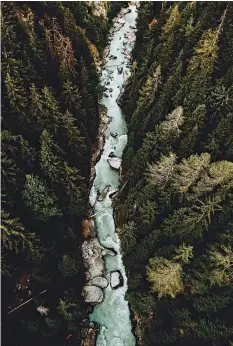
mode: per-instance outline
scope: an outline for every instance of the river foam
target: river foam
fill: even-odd
[[[104,294],[105,298],[101,304],[95,306],[89,320],[97,322],[100,327],[96,345],[99,346],[135,346],[135,339],[133,334],[128,303],[124,298],[127,290],[127,279],[120,249],[120,242],[116,232],[113,214],[112,201],[109,194],[117,189],[120,183],[119,179],[120,177],[119,171],[112,169],[108,163],[109,154],[113,152],[116,156],[121,158],[127,141],[127,126],[121,111],[117,103],[117,99],[123,86],[130,69],[129,58],[125,54],[125,49],[131,52],[132,46],[127,37],[134,35],[134,29],[137,13],[135,5],[129,5],[128,9],[124,9],[124,14],[117,24],[119,26],[120,22],[125,24],[117,31],[116,26],[113,28],[114,32],[111,39],[109,56],[102,74],[102,85],[108,87],[107,95],[103,98],[102,102],[106,107],[108,112],[108,116],[112,118],[105,133],[105,144],[103,152],[99,161],[95,166],[96,174],[90,195],[90,204],[94,205],[95,223],[98,236],[101,245],[112,248],[117,252],[116,256],[105,255],[104,259],[106,267],[106,278],[110,283],[111,272],[115,271],[120,272],[123,279],[123,286],[113,290],[109,284],[104,290]],[[107,185],[111,187],[104,200],[94,202],[98,192],[103,193]],[[117,133],[116,139],[110,133],[112,132]],[[123,67],[123,73],[119,73],[120,67]],[[111,56],[117,57],[110,60]]]

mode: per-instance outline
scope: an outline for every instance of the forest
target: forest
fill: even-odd
[[[116,224],[128,280],[128,291],[126,296],[131,308],[133,329],[138,346],[233,346],[233,68],[233,2],[182,1],[168,2],[141,1],[138,9],[136,40],[132,53],[131,74],[118,101],[128,125],[128,142],[123,156],[121,180],[123,188],[114,202]],[[83,241],[82,222],[88,217],[91,167],[91,160],[96,144],[102,106],[100,102],[105,91],[100,82],[99,63],[103,57],[113,19],[127,2],[103,1],[98,9],[93,1],[2,1],[1,6],[2,70],[1,91],[2,100],[1,161],[2,193],[1,221],[2,327],[2,345],[7,346],[58,346],[82,344],[82,327],[87,320],[90,308],[81,295],[85,277],[80,247]]]
[[[120,2],[110,2],[102,3],[101,13],[97,13],[93,2],[28,1],[1,3],[2,62],[2,129],[1,133],[2,153],[1,163],[2,189],[1,235],[2,247],[2,345],[81,345],[81,325],[87,316],[89,308],[81,296],[84,277],[80,246],[82,242],[81,231],[81,222],[87,216],[90,174],[90,161],[98,130],[101,107],[99,102],[103,91],[101,87],[96,64],[101,60],[113,19],[124,4]]]
[[[137,37],[133,52],[132,74],[119,101],[125,114],[128,126],[128,143],[123,158],[123,181],[127,183],[116,206],[117,224],[122,246],[124,264],[127,270],[128,284],[127,298],[134,313],[135,329],[138,345],[149,346],[162,345],[229,346],[233,344],[233,167],[233,2],[176,2],[141,2],[137,20]]]

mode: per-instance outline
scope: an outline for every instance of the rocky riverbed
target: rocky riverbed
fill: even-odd
[[[97,346],[135,346],[135,339],[132,333],[132,328],[128,303],[124,298],[127,287],[127,279],[120,250],[120,242],[115,229],[115,224],[113,215],[112,196],[118,191],[120,183],[120,173],[121,159],[127,140],[127,129],[125,121],[117,102],[120,92],[130,71],[131,51],[135,37],[136,6],[131,4],[122,11],[116,19],[109,37],[109,46],[106,50],[104,65],[102,72],[102,85],[106,88],[102,103],[104,105],[96,148],[93,152],[92,166],[99,157],[99,160],[91,174],[91,181],[90,204],[92,208],[89,219],[83,221],[83,235],[85,239],[82,246],[83,260],[86,271],[86,283],[83,289],[83,295],[86,301],[94,306],[93,311],[90,316],[91,325],[86,329],[87,335],[91,336],[92,343],[83,345],[92,345],[94,341]],[[98,336],[95,342],[93,336],[98,330]]]

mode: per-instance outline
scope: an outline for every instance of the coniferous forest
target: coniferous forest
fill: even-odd
[[[95,15],[93,3],[53,1],[22,2],[2,2],[1,10],[2,56],[2,198],[1,232],[2,236],[2,339],[4,345],[51,345],[80,344],[80,323],[86,318],[88,306],[84,302],[81,294],[84,278],[80,248],[81,240],[81,222],[87,216],[90,174],[90,162],[92,150],[95,144],[99,123],[101,89],[95,61],[101,59],[113,18],[124,4],[120,2],[102,4],[104,15]],[[33,297],[33,301],[16,310],[19,305]]]
[[[139,343],[146,346],[161,345],[229,346],[233,344],[233,160],[233,2],[193,2],[141,2],[137,23],[137,38],[133,53],[132,75],[120,100],[128,125],[128,142],[123,159],[123,180],[128,182],[117,205],[117,216],[129,286],[127,297],[135,313],[136,333]]]
[[[119,101],[128,126],[128,142],[123,156],[121,181],[124,186],[115,202],[115,217],[128,279],[128,291],[126,297],[131,307],[137,344],[144,346],[233,346],[233,2],[201,1],[160,2],[144,1],[138,9],[136,40],[132,53],[132,70]],[[89,306],[85,303],[81,294],[84,281],[84,272],[80,246],[83,241],[81,223],[88,216],[90,184],[91,159],[97,140],[101,108],[100,101],[104,92],[97,67],[104,53],[113,19],[127,2],[102,2],[103,14],[97,16],[93,8],[93,2],[82,1],[22,1],[1,3],[2,73],[2,129],[1,133],[2,201],[1,224],[2,253],[1,257],[2,279],[2,341],[4,346],[46,346],[81,345],[81,326],[89,312]],[[21,307],[17,307],[32,298],[30,302]]]

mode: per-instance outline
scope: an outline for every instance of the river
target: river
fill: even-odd
[[[96,174],[90,194],[90,204],[94,206],[95,220],[94,218],[100,244],[109,248],[114,248],[116,256],[105,255],[104,259],[106,267],[106,277],[109,283],[108,287],[104,289],[105,298],[101,304],[95,306],[89,320],[97,322],[100,327],[96,345],[99,346],[135,346],[135,339],[132,332],[132,328],[128,303],[124,298],[127,288],[127,279],[124,266],[122,260],[119,237],[116,232],[113,214],[112,201],[109,194],[119,188],[120,182],[120,175],[119,170],[111,168],[107,160],[110,153],[114,153],[120,159],[127,142],[127,127],[123,116],[121,110],[116,102],[130,69],[129,60],[126,55],[132,50],[133,43],[130,41],[134,35],[134,28],[137,15],[136,6],[132,4],[125,10],[121,20],[125,24],[117,31],[115,31],[111,37],[110,50],[105,67],[102,72],[101,83],[103,86],[107,86],[108,90],[101,103],[107,107],[108,116],[112,118],[105,132],[105,144],[103,152],[99,162],[95,165]],[[105,198],[101,201],[97,201],[97,190],[102,194],[108,185],[109,190]],[[112,290],[119,278],[123,279],[123,286]],[[116,138],[109,134],[113,132],[117,134]],[[119,68],[123,68],[123,72],[120,74]],[[130,51],[124,54],[123,49]],[[114,276],[111,272],[120,273]]]

